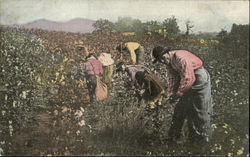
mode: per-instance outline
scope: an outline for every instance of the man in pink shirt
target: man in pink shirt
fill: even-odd
[[[212,131],[211,126],[212,102],[211,91],[210,76],[208,72],[204,69],[203,65],[203,61],[198,57],[186,50],[174,50],[166,49],[160,46],[156,46],[153,50],[152,54],[155,59],[154,63],[159,62],[167,66],[167,74],[166,76],[168,84],[168,92],[169,96],[175,99],[179,97],[179,100],[175,107],[174,113],[171,126],[169,132],[169,138],[168,142],[173,142],[181,136],[181,132],[183,124],[185,119],[187,119],[189,131],[189,139],[191,143],[197,144],[201,146],[208,143],[210,139]]]

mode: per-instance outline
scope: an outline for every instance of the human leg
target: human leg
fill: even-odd
[[[94,75],[90,75],[92,76],[88,76],[87,81],[87,85],[89,93],[90,98],[90,102],[94,102],[95,100],[95,96],[96,82],[96,76]]]
[[[145,47],[141,46],[139,48],[135,50],[136,56],[136,64],[143,65],[144,63],[144,57],[145,55],[144,48]]]
[[[192,88],[190,92],[190,100],[191,102],[189,107],[187,116],[188,120],[189,134],[189,142],[193,144],[193,146],[197,146],[196,150],[200,151],[204,151],[205,150],[202,150],[207,148],[212,134],[211,122],[212,106],[212,99],[211,92],[210,77],[208,73],[205,69],[202,69],[195,72],[196,77],[196,81]]]
[[[181,135],[181,132],[184,121],[186,117],[186,102],[185,104],[186,100],[186,97],[185,96],[180,99],[180,100],[176,105],[174,110],[174,114],[172,120],[171,126],[169,132],[168,131],[168,135],[170,139],[170,140],[179,139]]]

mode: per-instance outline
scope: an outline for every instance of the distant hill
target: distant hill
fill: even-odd
[[[16,27],[31,28],[35,28],[47,30],[52,31],[61,31],[65,32],[82,33],[92,33],[90,32],[94,31],[94,27],[92,26],[95,21],[90,20],[81,18],[76,18],[66,22],[57,22],[44,19],[40,19],[26,24],[20,24],[8,25],[11,27]]]

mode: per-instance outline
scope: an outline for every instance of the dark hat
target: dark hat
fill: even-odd
[[[155,59],[153,62],[153,63],[157,63],[156,62],[161,60],[163,55],[166,53],[167,53],[172,49],[169,47],[165,48],[161,46],[157,46],[153,48],[152,55]]]
[[[155,63],[161,59],[164,53],[164,47],[160,46],[157,46],[153,48],[152,55],[154,58],[153,64],[154,63]]]

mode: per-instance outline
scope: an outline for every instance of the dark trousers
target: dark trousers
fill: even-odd
[[[173,117],[172,122],[169,132],[170,138],[177,138],[177,139],[181,136],[181,132],[183,124],[185,119],[187,119],[188,126],[189,132],[189,140],[193,143],[208,143],[211,137],[212,131],[211,125],[212,103],[211,90],[210,77],[208,72],[203,68],[195,70],[196,81],[190,90],[185,93],[181,98],[179,102],[176,104]]]
[[[141,65],[145,64],[144,63],[144,59],[145,53],[144,48],[145,47],[141,46],[139,48],[135,50],[136,58],[136,64]]]
[[[90,99],[90,103],[91,102],[95,101],[95,91],[97,83],[96,80],[96,76],[94,75],[88,75],[86,78],[87,85]]]

